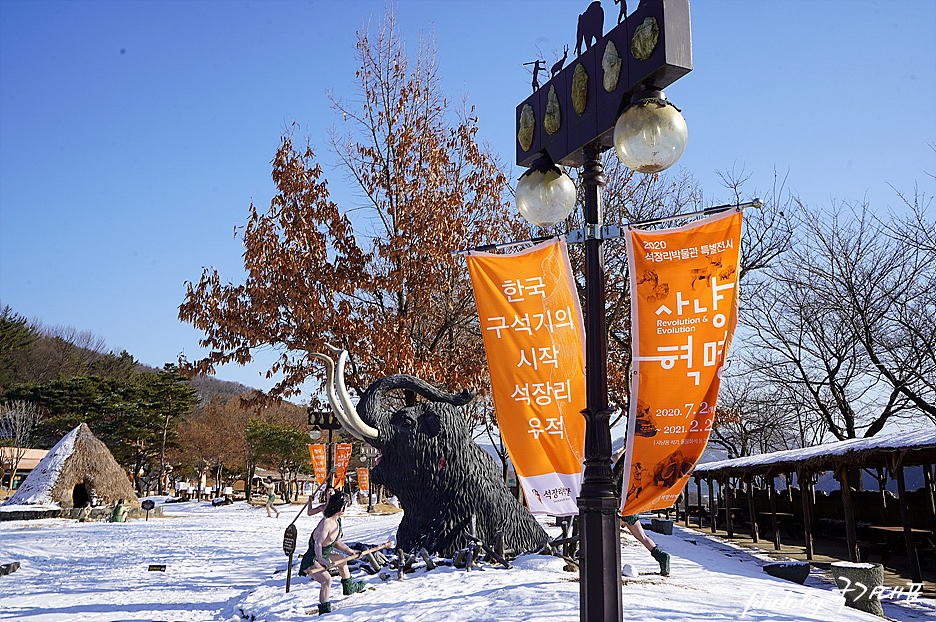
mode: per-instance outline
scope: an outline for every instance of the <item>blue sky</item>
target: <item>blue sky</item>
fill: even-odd
[[[335,120],[326,94],[352,95],[355,34],[367,20],[377,25],[384,11],[383,2],[362,0],[225,2],[0,0],[0,303],[25,316],[96,333],[115,349],[126,349],[143,363],[158,366],[184,355],[199,356],[198,331],[176,320],[186,280],[198,280],[203,266],[216,266],[227,280],[242,280],[241,248],[231,232],[244,221],[250,201],[265,207],[273,194],[269,168],[284,127],[295,120],[327,164],[326,132]],[[766,195],[776,173],[788,177],[786,186],[810,206],[828,206],[832,200],[867,200],[880,211],[899,204],[892,188],[912,192],[915,183],[932,196],[936,171],[936,3],[931,0],[694,0],[691,4],[694,71],[667,88],[668,97],[681,108],[689,126],[689,143],[679,165],[697,177],[711,203],[728,199],[715,171],[741,168],[751,175],[748,192]],[[477,108],[482,135],[506,163],[513,163],[514,107],[530,93],[528,63],[541,51],[550,65],[566,44],[574,48],[575,22],[588,1],[400,0],[397,9],[399,27],[414,51],[422,31],[434,30],[445,88],[455,100],[463,91]],[[221,369],[218,377],[268,389],[261,364]],[[342,205],[353,206],[356,196],[332,173],[332,188]],[[612,26],[618,7],[605,0],[606,31]]]

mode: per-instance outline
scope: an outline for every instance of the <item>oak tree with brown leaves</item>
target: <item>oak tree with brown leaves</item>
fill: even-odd
[[[452,105],[444,96],[431,39],[422,39],[416,57],[408,57],[391,14],[374,35],[366,29],[357,34],[357,91],[353,100],[331,98],[343,124],[330,132],[330,142],[341,166],[333,173],[352,179],[361,205],[339,205],[331,199],[326,171],[309,145],[296,146],[292,129],[284,134],[272,164],[277,192],[266,211],[251,205],[248,222],[239,232],[243,242],[246,279],[242,284],[225,283],[215,269],[205,269],[198,283],[190,283],[178,317],[205,332],[201,343],[210,354],[187,365],[195,373],[211,373],[218,364],[250,362],[258,351],[272,348],[279,355],[266,374],[279,380],[261,401],[294,395],[308,378],[323,379],[323,370],[310,353],[324,351],[325,342],[348,350],[350,359],[346,374],[348,388],[360,394],[375,379],[391,373],[410,373],[452,390],[479,387],[485,378],[486,363],[464,259],[452,256],[450,251],[525,235],[524,226],[504,198],[507,182],[493,157],[477,141],[477,118],[472,109]]]

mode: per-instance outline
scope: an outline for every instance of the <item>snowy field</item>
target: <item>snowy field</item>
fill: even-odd
[[[282,552],[284,529],[299,510],[297,506],[281,506],[281,518],[267,518],[265,510],[240,503],[214,509],[208,502],[165,505],[166,517],[115,524],[101,522],[83,523],[62,519],[0,522],[0,563],[21,562],[20,570],[0,578],[0,619],[28,622],[219,621],[299,621],[317,617],[318,585],[293,575],[290,593],[285,593],[286,556]],[[650,535],[673,556],[671,577],[660,577],[658,565],[631,535],[622,535],[622,562],[637,567],[639,577],[625,580],[623,588],[624,619],[632,621],[761,620],[797,622],[881,621],[878,617],[846,608],[828,578],[816,573],[802,586],[770,577],[761,568],[765,561],[698,532],[677,527],[672,536]],[[424,567],[400,581],[359,574],[374,589],[343,598],[336,578],[332,591],[334,610],[326,619],[339,621],[450,622],[571,622],[579,620],[577,575],[563,571],[561,559],[540,556],[519,557],[513,570],[488,565],[470,572],[444,567],[426,573]],[[376,544],[393,538],[401,514],[370,516],[358,506],[351,506],[344,520],[345,541]],[[896,621],[936,620],[936,601],[919,599],[915,603],[884,601],[885,615]],[[298,519],[299,540],[293,573],[318,517]],[[147,571],[151,564],[166,565],[165,572]]]

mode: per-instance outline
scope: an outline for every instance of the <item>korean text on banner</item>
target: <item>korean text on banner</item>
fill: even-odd
[[[341,488],[344,486],[346,473],[348,468],[352,451],[352,444],[342,444],[336,444],[336,459],[335,457],[336,470],[334,478],[334,484],[335,488]]]
[[[503,438],[532,512],[565,516],[579,513],[575,502],[580,492],[585,422],[580,412],[585,405],[584,352],[582,317],[564,239],[540,244],[520,253],[505,255],[471,252],[468,257],[468,265],[479,315],[488,363],[497,420]]]
[[[369,492],[369,472],[368,468],[364,467],[357,468],[358,488],[361,491],[365,492]]]
[[[624,515],[671,507],[683,489],[697,460],[704,451],[713,424],[722,370],[737,322],[737,280],[741,238],[742,212],[730,211],[682,227],[648,232],[631,230],[627,238],[630,275],[633,357],[630,404],[624,469],[625,477],[621,506]]]
[[[326,476],[326,446],[322,444],[307,445],[309,451],[311,460],[313,465],[314,475],[317,483],[321,484],[325,482]]]

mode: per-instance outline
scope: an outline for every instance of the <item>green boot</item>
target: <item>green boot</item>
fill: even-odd
[[[660,564],[661,575],[665,576],[669,576],[670,572],[670,555],[662,550],[657,545],[650,553],[653,558]]]
[[[355,593],[364,591],[366,588],[365,582],[358,582],[354,581],[350,578],[347,579],[342,579],[341,582],[344,596],[350,595]]]
[[[331,612],[331,602],[325,602],[318,605],[318,611],[320,615],[322,614]]]

